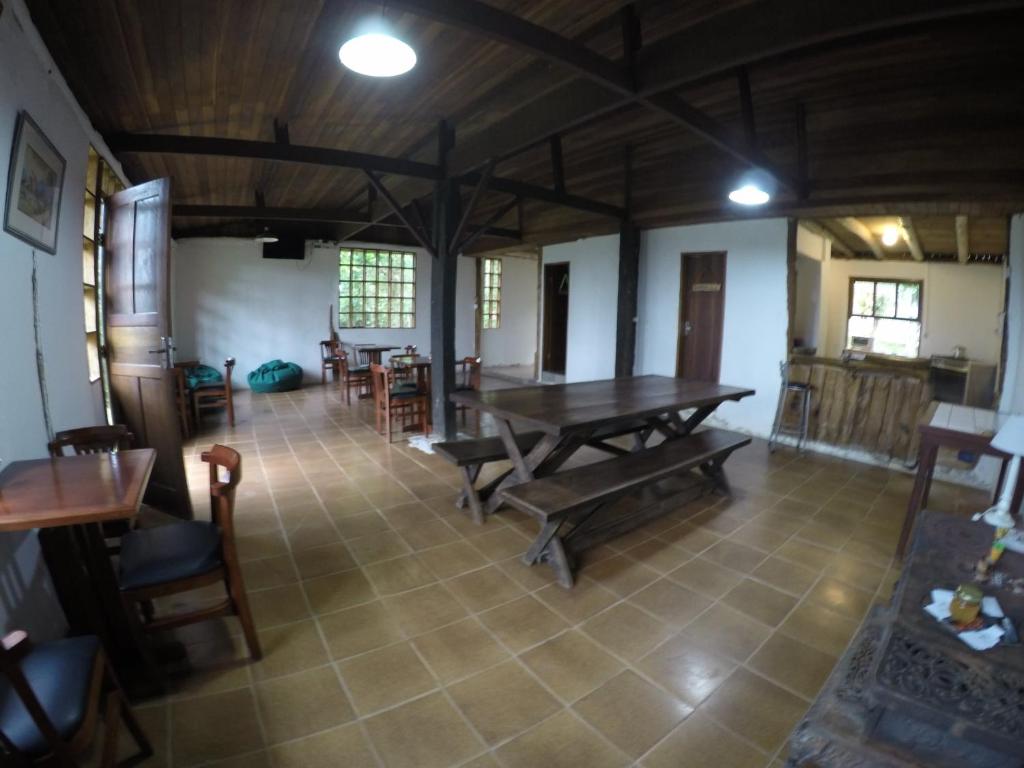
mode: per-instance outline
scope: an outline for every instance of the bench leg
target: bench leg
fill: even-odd
[[[480,474],[482,464],[460,467],[463,480],[464,488],[456,504],[461,510],[468,502],[471,517],[475,523],[482,525],[484,521],[483,508],[479,497],[473,485]]]
[[[539,561],[547,548],[549,544],[556,535],[561,523],[561,521],[545,523],[542,527],[540,532],[536,538],[522,558],[522,562],[527,565],[532,565]]]
[[[573,588],[574,582],[573,569],[569,558],[559,537],[555,536],[549,543],[545,551],[544,560],[555,569],[556,578],[561,587],[568,589]]]
[[[713,482],[716,490],[727,496],[731,496],[732,492],[723,468],[724,458],[705,463],[700,467],[700,471]]]

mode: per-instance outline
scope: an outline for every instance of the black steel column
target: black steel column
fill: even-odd
[[[432,408],[434,432],[446,440],[454,439],[456,435],[455,408],[449,397],[454,390],[455,366],[455,330],[456,284],[458,254],[454,250],[451,238],[458,226],[459,186],[448,174],[447,156],[454,143],[454,130],[443,120],[439,127],[439,165],[442,170],[442,179],[436,182],[433,197],[433,238],[434,252],[431,276],[431,300]]]
[[[632,221],[627,220],[622,222],[620,230],[618,288],[615,376],[617,377],[633,375],[636,339],[636,321],[638,305],[639,251],[640,239],[640,231]]]

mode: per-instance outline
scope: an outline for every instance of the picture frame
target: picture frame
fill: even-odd
[[[26,111],[19,111],[11,152],[4,217],[4,230],[27,243],[52,254],[56,252],[66,161],[32,118]]]

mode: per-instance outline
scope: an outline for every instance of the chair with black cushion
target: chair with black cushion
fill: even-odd
[[[396,388],[391,370],[383,365],[371,364],[371,378],[375,404],[376,431],[386,436],[388,443],[393,441],[392,421],[396,419],[401,427],[409,420],[416,420],[424,435],[430,435],[429,416],[429,397],[414,388]]]
[[[202,621],[224,615],[238,615],[252,659],[260,659],[261,651],[237,556],[233,517],[236,488],[241,479],[241,457],[235,450],[222,445],[215,445],[201,456],[210,466],[211,521],[184,521],[131,532],[122,539],[120,566],[120,586],[123,599],[130,609],[141,603],[145,630],[152,632]],[[226,590],[226,599],[215,605],[187,613],[158,617],[152,615],[152,599],[193,590],[222,581]]]
[[[0,760],[3,765],[78,767],[95,740],[97,726],[102,716],[104,728],[100,767],[137,765],[153,754],[152,747],[133,714],[110,668],[96,636],[77,636],[33,646],[26,632],[18,630],[3,638],[0,654],[0,742],[10,761]],[[119,720],[123,721],[138,747],[138,754],[117,763]]]
[[[321,360],[321,383],[326,385],[326,374],[329,369],[332,373],[332,379],[336,381],[340,377],[339,358],[340,341],[333,339],[328,340],[319,341]]]
[[[346,405],[351,405],[351,393],[354,388],[357,392],[357,397],[362,395],[370,389],[370,367],[350,367],[350,358],[344,350],[339,350],[340,382],[345,394]]]

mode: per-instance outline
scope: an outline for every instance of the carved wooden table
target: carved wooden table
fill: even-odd
[[[999,646],[984,652],[974,652],[922,610],[934,587],[952,588],[971,579],[973,563],[988,550],[994,532],[990,525],[925,511],[917,524],[913,546],[891,606],[877,610],[857,635],[807,716],[791,737],[788,767],[803,768],[907,768],[914,765],[934,768],[1020,768],[1024,765],[1024,646]],[[985,584],[985,594],[997,597],[1006,614],[1020,627],[1024,614],[1024,595]],[[1024,577],[1024,556],[1007,551],[998,566],[1007,575]]]

